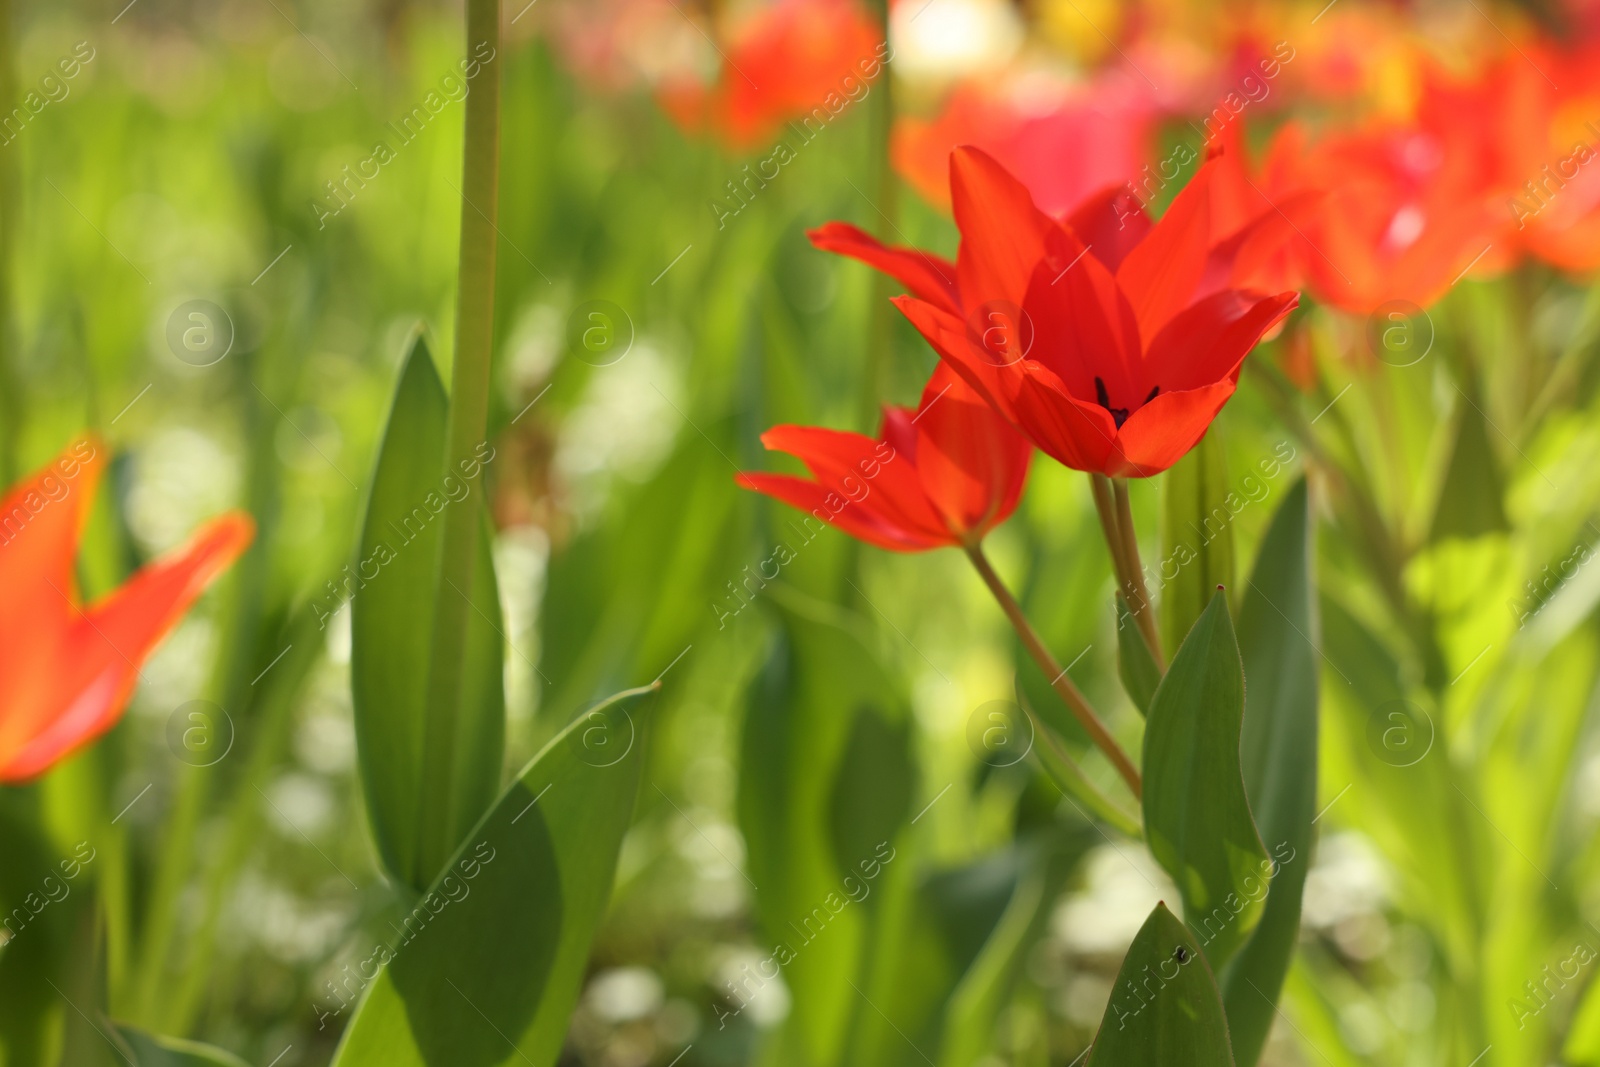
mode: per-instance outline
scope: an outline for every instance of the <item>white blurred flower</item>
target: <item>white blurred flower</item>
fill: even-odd
[[[154,555],[180,545],[203,522],[236,503],[241,481],[238,456],[213,437],[194,428],[179,426],[157,431],[133,453],[133,483],[128,495],[128,524],[143,551]]]
[[[600,1018],[613,1024],[643,1018],[655,1012],[663,1004],[664,988],[660,979],[653,971],[643,967],[623,967],[603,971],[591,981],[585,993],[585,1004]]]
[[[1318,847],[1315,861],[1307,878],[1302,912],[1304,924],[1314,929],[1327,929],[1353,917],[1371,914],[1380,910],[1388,897],[1388,877],[1380,855],[1365,836],[1355,831],[1344,831],[1324,837]]]
[[[1136,845],[1106,846],[1095,849],[1084,863],[1085,881],[1083,889],[1060,903],[1051,919],[1051,931],[1076,953],[1121,956],[1158,902],[1165,901],[1176,911],[1179,893],[1147,850]]]
[[[603,506],[613,478],[642,483],[666,459],[683,417],[679,414],[681,389],[673,368],[656,348],[640,339],[619,363],[595,369],[579,404],[566,418],[553,464],[570,489],[575,509],[580,518],[593,517]]]
[[[955,79],[1001,66],[1017,52],[1023,42],[1023,25],[1015,7],[1003,0],[903,0],[894,6],[890,27],[893,53],[892,67],[904,78]]]

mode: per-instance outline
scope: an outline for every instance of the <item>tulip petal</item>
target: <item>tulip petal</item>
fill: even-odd
[[[1132,414],[1119,433],[1117,458],[1104,473],[1116,477],[1149,477],[1167,470],[1199,443],[1218,413],[1235,391],[1236,379],[1229,377],[1196,389],[1161,394]]]
[[[104,460],[105,447],[92,438],[82,438],[67,447],[53,462],[16,485],[0,502],[0,588],[6,592],[6,611],[0,611],[0,740],[0,775],[11,758],[52,714],[59,712],[55,686],[60,640],[77,616],[74,559]]]
[[[1066,220],[1068,225],[1108,270],[1114,273],[1129,254],[1149,234],[1152,224],[1142,205],[1125,182],[1101,190],[1082,202]]]
[[[1189,305],[1205,272],[1211,241],[1211,215],[1210,182],[1220,161],[1213,159],[1204,163],[1137,247],[1130,251],[1116,272],[1117,281],[1133,307],[1143,337],[1152,338],[1181,310]]]
[[[1298,293],[1286,292],[1271,296],[1230,289],[1213,294],[1180,313],[1147,349],[1145,373],[1161,387],[1161,394],[1199,388],[1237,374],[1240,363],[1261,337],[1298,304]]]
[[[141,665],[203,590],[245,550],[254,535],[254,524],[244,512],[230,512],[208,523],[188,544],[140,570],[128,582],[86,612],[68,603],[73,619],[67,629],[50,642],[50,663],[38,667],[48,671],[49,686],[31,706],[13,706],[8,695],[6,717],[16,716],[31,727],[28,741],[5,754],[0,766],[0,781],[15,781],[32,777],[101,735],[117,721],[137,679]]]
[[[969,531],[979,537],[1006,519],[1015,508],[1024,487],[1032,446],[942,360],[930,381],[926,394],[940,387],[931,402],[925,399],[917,416],[916,470],[925,494],[953,531]]]
[[[793,476],[756,473],[741,473],[736,480],[739,485],[772,497],[834,525],[852,537],[891,551],[918,551],[953,543],[950,539],[935,539],[886,524],[858,504],[847,501],[837,512],[828,505],[828,498],[841,499],[834,493],[815,482]]]
[[[1046,235],[1061,228],[1034,205],[1027,188],[984,151],[964,145],[951,152],[950,177],[954,217],[961,234],[957,263],[958,285],[967,314],[993,301],[1016,307],[1021,305],[1035,266],[1044,254]]]
[[[906,286],[916,296],[959,315],[960,303],[956,282],[957,268],[950,260],[916,249],[885,245],[855,226],[835,221],[808,232],[808,236],[816,248],[856,259],[892,277]]]
[[[1111,406],[1131,409],[1143,400],[1150,388],[1142,376],[1140,330],[1131,307],[1110,271],[1095,257],[1083,254],[1083,247],[1068,234],[1050,244],[1069,243],[1069,247],[1051,253],[1037,266],[1023,305],[1032,331],[1032,344],[1028,355],[1050,369],[1072,395],[1087,403],[1099,403],[1101,390],[1106,390]]]
[[[763,434],[761,440],[767,448],[788,453],[803,461],[824,491],[855,502],[851,509],[864,512],[872,523],[912,540],[947,537],[945,525],[924,494],[916,472],[917,455],[904,455],[877,440],[860,434],[807,426],[778,425]]]
[[[902,296],[894,302],[941,357],[970,386],[1038,448],[1070,468],[1082,470],[1101,470],[1115,453],[1116,429],[1112,416],[1105,408],[1078,400],[1046,365],[1030,358],[1004,366],[996,365],[985,351],[972,343],[963,322],[927,303]]]

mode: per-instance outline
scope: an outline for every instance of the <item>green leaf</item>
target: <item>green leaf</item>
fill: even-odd
[[[1161,672],[1133,618],[1125,598],[1119,592],[1117,596],[1118,620],[1118,652],[1119,674],[1126,691],[1141,714],[1148,714],[1150,701],[1161,679]]]
[[[191,1041],[149,1034],[127,1024],[111,1023],[116,1035],[121,1038],[133,1067],[247,1067],[245,1061],[226,1051]]]
[[[1103,839],[1087,830],[1082,834],[1052,834],[1016,847],[1020,869],[1015,888],[996,922],[979,924],[977,934],[989,933],[951,994],[944,1011],[938,1061],[941,1067],[960,1067],[981,1062],[992,1045],[995,1025],[1031,949],[1037,944],[1061,891],[1092,842]]]
[[[1490,440],[1486,418],[1477,401],[1462,390],[1456,424],[1456,436],[1432,523],[1429,541],[1436,542],[1452,537],[1469,538],[1508,529],[1503,507],[1504,477]]]
[[[1314,643],[1317,630],[1311,578],[1310,512],[1307,485],[1303,477],[1290,489],[1264,537],[1242,605],[1238,636],[1247,687],[1241,746],[1244,780],[1254,819],[1276,865],[1262,918],[1253,935],[1222,973],[1222,984],[1236,1061],[1245,1067],[1257,1063],[1274,1019],[1274,1005],[1288,971],[1298,935],[1302,897],[1309,866],[1317,783],[1319,655]]]
[[[1224,596],[1219,590],[1184,642],[1152,700],[1145,737],[1143,813],[1149,847],[1182,892],[1186,919],[1206,945],[1212,959],[1220,967],[1246,939],[1260,917],[1265,894],[1266,854],[1251,816],[1241,771],[1240,744],[1245,684],[1239,652]]]
[[[1169,651],[1178,647],[1212,598],[1216,587],[1233,588],[1235,564],[1233,521],[1237,508],[1230,510],[1228,501],[1244,499],[1228,489],[1225,449],[1221,437],[1214,427],[1193,451],[1169,470],[1165,479],[1162,524],[1162,569],[1175,565],[1177,574],[1162,586],[1160,599],[1163,647]]]
[[[454,766],[443,781],[426,780],[424,755],[428,704],[428,689],[443,513],[450,508],[484,509],[484,452],[460,470],[445,471],[445,428],[449,402],[421,335],[413,342],[398,384],[374,475],[356,562],[347,568],[337,599],[349,598],[352,621],[351,671],[354,717],[366,804],[379,855],[388,871],[401,883],[422,892],[445,865],[447,857],[492,801],[498,789],[503,748],[502,628],[487,527],[480,537],[468,615],[460,713],[455,719]],[[422,805],[446,805],[450,837],[448,848],[424,839]]]
[[[1582,994],[1568,1030],[1562,1049],[1561,1061],[1576,1067],[1600,1067],[1600,982],[1590,981]]]
[[[878,997],[874,972],[876,939],[883,933],[881,917],[899,909],[893,894],[914,889],[900,837],[910,815],[915,783],[909,745],[909,701],[878,660],[859,618],[775,582],[763,592],[779,622],[766,670],[750,694],[744,729],[738,802],[757,914],[766,943],[776,949],[794,1006],[778,1040],[796,1060],[817,1065],[877,1061],[861,1047],[901,1041],[863,998],[863,993],[893,1018],[897,1009]],[[846,895],[850,885],[864,886],[867,894],[859,904]]]
[[[1017,683],[1016,692],[1018,701],[1034,731],[1033,743],[1028,755],[1059,792],[1068,799],[1075,798],[1074,805],[1081,801],[1080,814],[1092,814],[1131,838],[1138,839],[1141,833],[1138,817],[1109,798],[1089,779],[1079,764],[1072,759],[1062,740],[1033,708],[1022,686]]]
[[[608,903],[622,840],[630,822],[643,766],[641,732],[622,699],[651,691],[652,687],[620,694],[573,721],[528,765],[467,837],[449,866],[416,907],[397,924],[400,935],[370,986],[333,1059],[334,1067],[548,1067],[557,1059],[584,974],[592,941]]]
[[[1190,931],[1161,903],[1153,910],[1127,952],[1085,1067],[1233,1067],[1235,1062],[1230,1048],[1227,1022],[1213,971]]]

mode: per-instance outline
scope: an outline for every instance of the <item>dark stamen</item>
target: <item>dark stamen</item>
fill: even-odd
[[[1146,405],[1158,396],[1160,387],[1156,386],[1151,391],[1144,402]]]
[[[1131,413],[1128,408],[1114,408],[1110,405],[1108,392],[1102,379],[1097,375],[1094,379],[1097,397],[1097,402],[1113,416],[1115,426],[1120,429]]]

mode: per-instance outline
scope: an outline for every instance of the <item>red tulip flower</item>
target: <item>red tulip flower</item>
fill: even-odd
[[[1270,193],[1287,188],[1321,189],[1325,195],[1316,213],[1300,222],[1292,247],[1309,288],[1320,301],[1362,316],[1391,301],[1406,301],[1425,308],[1438,300],[1474,264],[1497,265],[1497,259],[1484,260],[1505,217],[1503,206],[1493,203],[1491,180],[1475,161],[1471,145],[1437,122],[1373,124],[1312,139],[1301,125],[1291,123],[1280,130],[1271,147],[1259,185]]]
[[[867,93],[890,53],[881,32],[855,0],[777,0],[757,7],[734,26],[718,47],[723,65],[712,84],[680,78],[663,85],[658,98],[671,117],[688,132],[713,131],[734,151],[771,147],[769,140],[784,122],[818,113],[822,125]]]
[[[1263,238],[1281,239],[1283,216],[1269,204],[1241,230],[1212,225],[1214,186],[1225,165],[1222,154],[1209,159],[1154,224],[1125,187],[1105,190],[1059,222],[1038,209],[1023,185],[983,151],[964,146],[950,158],[952,201],[961,240],[955,264],[920,251],[885,247],[855,228],[832,223],[811,235],[818,246],[854,256],[894,276],[913,292],[895,302],[951,368],[1039,448],[1068,467],[1117,477],[1153,475],[1168,468],[1196,444],[1234,391],[1245,354],[1298,303],[1296,292],[1263,293],[1242,284],[1259,262]]]
[[[775,426],[761,437],[765,447],[795,455],[811,470],[812,479],[776,474],[740,474],[739,484],[783,501],[870,544],[896,551],[918,551],[945,546],[973,546],[1014,511],[1025,483],[1032,447],[942,363],[929,381],[917,409],[885,406],[882,430],[877,439],[860,434],[792,425]]]
[[[140,667],[206,586],[242,553],[253,537],[254,525],[244,513],[230,512],[206,524],[188,544],[140,570],[118,589],[89,607],[79,605],[73,563],[105,454],[103,443],[81,438],[52,463],[13,488],[0,503],[0,741],[0,782],[19,782],[38,775],[101,735],[117,721],[134,687]]]
[[[956,146],[971,144],[990,154],[1026,185],[1041,208],[1050,213],[1066,212],[1100,189],[1136,180],[1148,156],[1159,114],[1156,102],[1141,84],[1108,75],[1083,86],[1001,85],[963,85],[955,90],[939,115],[930,121],[907,116],[896,123],[892,145],[894,166],[929,202],[948,210],[951,201],[947,181],[950,153]]]

